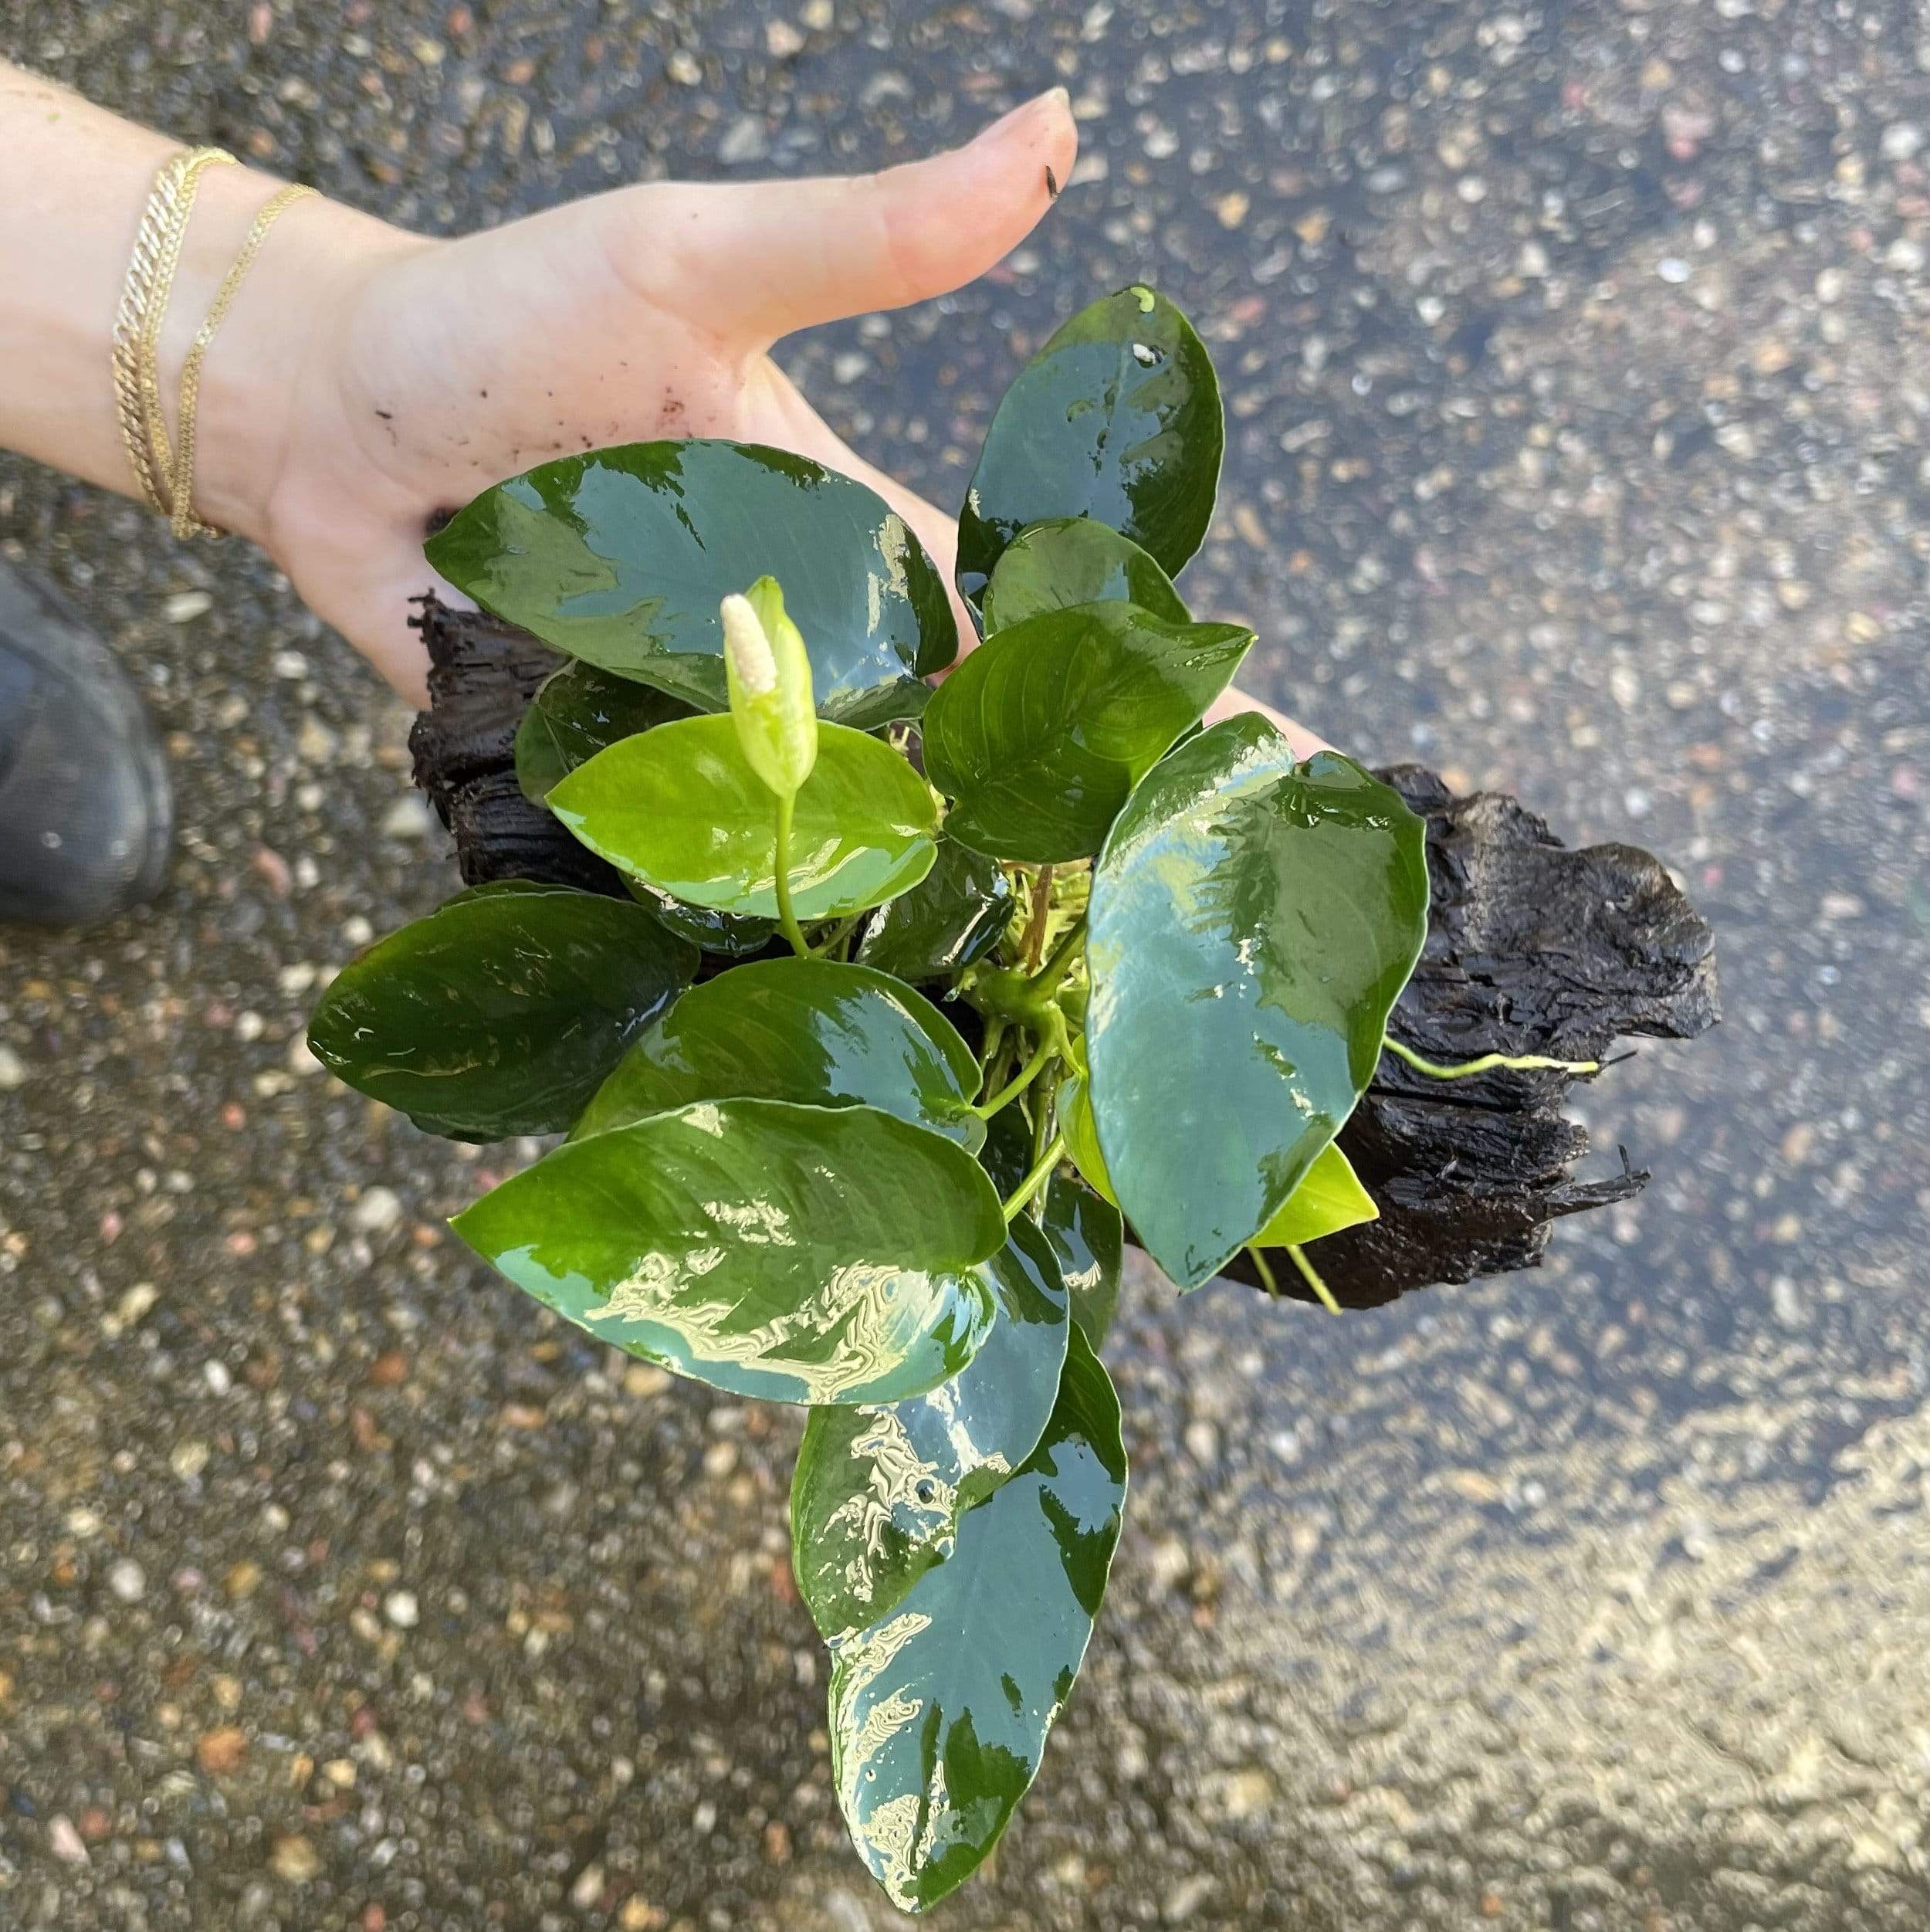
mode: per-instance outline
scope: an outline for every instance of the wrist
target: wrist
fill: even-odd
[[[207,354],[200,390],[194,510],[215,528],[266,544],[276,486],[286,466],[305,401],[316,387],[322,354],[338,337],[354,293],[379,263],[421,242],[341,204],[313,196],[290,205],[269,235]],[[252,223],[279,185],[251,169],[218,168],[205,177],[161,340],[161,361],[171,426],[173,429],[180,372],[210,307],[245,242]]]

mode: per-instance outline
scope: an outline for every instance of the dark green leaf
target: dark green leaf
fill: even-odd
[[[1134,604],[1156,617],[1181,624],[1190,622],[1190,613],[1164,571],[1143,550],[1106,524],[1082,517],[1057,518],[1031,525],[1020,533],[1001,555],[984,597],[983,617],[987,636],[1043,612],[1096,602],[1122,601]]]
[[[998,407],[960,519],[959,586],[976,602],[1004,549],[1027,524],[1068,517],[1089,517],[1129,537],[1174,577],[1202,541],[1212,513],[1224,439],[1219,390],[1207,351],[1179,310],[1151,290],[1133,286],[1094,303],[1064,324],[1021,372]]]
[[[1041,613],[992,636],[935,692],[922,727],[926,768],[931,781],[956,802],[945,828],[957,841],[1004,859],[1045,863],[1092,856],[1134,785],[1227,685],[1254,639],[1238,625],[1175,624],[1125,603],[1097,603]]]
[[[926,694],[917,677],[950,664],[957,652],[956,623],[939,573],[905,522],[868,487],[801,457],[756,445],[694,439],[629,445],[550,462],[484,493],[428,542],[427,558],[442,576],[484,606],[571,656],[658,688],[706,711],[726,704],[719,602],[767,572],[777,579],[809,650],[822,715],[864,728],[918,713]]]
[[[1303,1245],[1379,1218],[1379,1207],[1361,1185],[1349,1160],[1337,1144],[1331,1144],[1322,1150],[1286,1202],[1254,1239],[1254,1245],[1265,1247]]]
[[[958,1515],[996,1489],[1031,1456],[1055,1405],[1066,1352],[1067,1296],[1044,1235],[1021,1215],[1003,1250],[983,1268],[1000,1308],[990,1334],[973,1361],[948,1383],[909,1401],[882,1407],[818,1408],[811,1413],[799,1452],[791,1497],[794,1564],[800,1589],[821,1631],[829,1639],[876,1620],[893,1608],[920,1575],[950,1553]]]
[[[311,1019],[308,1042],[316,1056],[347,1084],[406,1113],[427,1131],[479,1141],[566,1128],[616,1064],[629,1042],[695,974],[698,956],[638,907],[621,900],[526,881],[503,881],[472,889],[378,943],[347,967],[323,994]]]
[[[970,1109],[980,1073],[973,1055],[949,1020],[923,995],[886,975],[862,966],[791,958],[747,963],[688,991],[639,1038],[584,1112],[571,1137],[582,1138],[700,1100],[762,1098],[829,1107],[869,1105],[957,1141],[971,1153],[984,1143],[984,1124]]]
[[[1048,1737],[1084,1657],[1119,1537],[1127,1478],[1117,1395],[1082,1334],[1072,1329],[1058,1401],[1041,1441],[1022,1470],[959,1520],[953,1554],[919,1578],[891,1613],[834,1642],[829,1717],[834,1780],[845,1817],[860,1854],[895,1905],[921,1911],[953,1891],[987,1857],[1036,1774]]]
[[[730,717],[684,719],[613,746],[559,784],[549,795],[550,808],[587,848],[644,883],[688,903],[763,918],[775,917],[774,797],[747,762]],[[939,813],[929,788],[897,751],[862,732],[828,724],[820,727],[818,762],[797,797],[790,876],[796,913],[801,920],[839,917],[879,904],[919,883],[933,863]]]
[[[668,930],[706,952],[733,959],[747,959],[765,951],[779,929],[774,920],[753,918],[685,903],[633,877],[626,877],[623,882],[634,899],[648,910]]]
[[[574,891],[577,889],[554,882],[523,878],[503,878],[485,880],[462,889],[443,902],[438,910],[486,898],[519,895],[533,895]]]
[[[653,688],[611,674],[574,660],[554,672],[540,687],[520,723],[513,745],[519,788],[531,802],[541,805],[554,785],[611,743],[689,713],[691,707]]]
[[[1041,1228],[1053,1249],[1069,1296],[1072,1315],[1095,1351],[1103,1347],[1116,1310],[1119,1295],[1124,1240],[1123,1220],[1119,1208],[1079,1178],[1062,1169],[1055,1174],[1045,1191]]]
[[[1022,1099],[1008,1104],[990,1118],[980,1158],[1001,1198],[1011,1195],[1033,1165],[1033,1132]]]
[[[1118,1198],[1141,1242],[1183,1288],[1200,1286],[1274,1217],[1348,1116],[1377,1066],[1387,1013],[1411,972],[1426,934],[1428,887],[1422,825],[1395,793],[1349,759],[1326,751],[1296,768],[1285,737],[1261,717],[1228,719],[1173,753],[1143,782],[1116,826],[1095,871],[1087,953],[1092,985],[1086,1043],[1097,1134]]]
[[[977,1267],[1004,1244],[1004,1216],[984,1171],[956,1144],[871,1108],[821,1109],[758,1099],[699,1103],[565,1145],[482,1198],[452,1224],[466,1242],[535,1298],[608,1344],[716,1387],[758,1398],[811,1404],[895,1402],[934,1388],[965,1366],[990,1330],[994,1302]]]
[[[918,885],[886,903],[876,914],[858,951],[859,961],[909,982],[950,976],[985,957],[997,944],[1012,917],[1013,891],[1007,876],[996,861],[941,836],[932,869]]]

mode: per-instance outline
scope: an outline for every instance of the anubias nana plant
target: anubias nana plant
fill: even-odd
[[[1118,1397],[1102,1361],[1127,1229],[1185,1293],[1244,1249],[1322,1288],[1310,1248],[1377,1212],[1334,1140],[1370,1080],[1427,927],[1422,827],[1388,786],[1338,754],[1298,762],[1271,724],[1250,713],[1200,728],[1254,639],[1243,627],[1196,621],[1173,584],[1209,524],[1224,435],[1215,375],[1198,336],[1166,300],[1133,286],[1075,316],[1026,368],[997,412],[963,513],[959,581],[984,639],[935,690],[924,681],[958,655],[950,598],[917,538],[868,488],[777,449],[716,441],[643,443],[554,461],[486,492],[429,542],[442,577],[567,656],[528,708],[515,747],[520,785],[613,869],[608,896],[525,879],[479,885],[371,948],[332,982],[313,1019],[311,1046],[339,1076],[437,1134],[469,1141],[564,1133],[565,1141],[456,1217],[457,1232],[515,1284],[604,1343],[733,1394],[808,1406],[791,1507],[797,1582],[831,1652],[830,1724],[837,1794],[859,1852],[896,1904],[916,1911],[945,1896],[986,1859],[1031,1783],[1089,1640],[1119,1537],[1128,1479]]]

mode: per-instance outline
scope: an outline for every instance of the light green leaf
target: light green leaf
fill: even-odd
[[[1251,1245],[1264,1247],[1303,1246],[1346,1229],[1379,1219],[1379,1207],[1359,1181],[1347,1158],[1337,1144],[1331,1144],[1322,1151],[1286,1202]]]
[[[995,1303],[977,1266],[1000,1250],[1007,1238],[998,1198],[979,1165],[954,1144],[869,1107],[824,1110],[760,1099],[699,1103],[565,1145],[484,1196],[452,1224],[466,1242],[533,1297],[608,1344],[716,1388],[763,1399],[812,1404],[896,1402],[934,1388],[965,1367],[990,1330]]]
[[[538,690],[519,724],[513,745],[519,788],[531,803],[542,804],[555,784],[612,743],[676,718],[689,716],[691,707],[663,693],[573,660],[554,672]]]
[[[747,763],[731,718],[711,716],[677,721],[611,747],[555,787],[548,798],[550,809],[586,846],[625,873],[682,901],[757,917],[775,917],[774,797]],[[821,727],[817,764],[797,797],[790,876],[795,910],[801,920],[840,917],[877,905],[916,885],[932,867],[939,815],[929,787],[891,747],[859,731],[829,724]]]
[[[1092,1110],[1089,1080],[1075,1073],[1063,1080],[1058,1094],[1058,1121],[1065,1140],[1067,1155],[1085,1181],[1102,1197],[1116,1208],[1118,1202],[1100,1147]]]

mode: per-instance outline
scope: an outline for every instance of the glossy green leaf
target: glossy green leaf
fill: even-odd
[[[1080,517],[1054,518],[1023,529],[1000,556],[984,596],[983,615],[987,636],[1045,612],[1096,602],[1126,601],[1170,622],[1190,623],[1192,615],[1165,571],[1141,547],[1105,523]]]
[[[1041,1229],[1053,1250],[1068,1294],[1072,1317],[1095,1351],[1103,1347],[1116,1311],[1120,1290],[1124,1242],[1123,1219],[1118,1208],[1077,1177],[1062,1170],[1055,1174],[1045,1191]]]
[[[777,932],[777,922],[723,912],[712,907],[690,904],[659,891],[635,877],[626,877],[622,882],[636,902],[645,907],[670,931],[708,953],[732,959],[747,959],[765,951]]]
[[[1036,1774],[1049,1731],[1068,1696],[1089,1642],[1119,1535],[1127,1478],[1117,1395],[1083,1335],[1071,1329],[1058,1398],[1040,1442],[1023,1469],[960,1518],[953,1554],[919,1578],[890,1613],[834,1642],[829,1719],[835,1788],[858,1850],[894,1904],[910,1912],[926,1909],[957,1888],[987,1857]]]
[[[995,860],[941,836],[933,869],[919,883],[882,907],[871,923],[856,955],[861,961],[910,982],[953,975],[984,958],[994,948],[1011,920],[1014,894],[1008,876]]]
[[[1092,986],[1085,1039],[1097,1135],[1116,1193],[1140,1242],[1183,1288],[1201,1285],[1279,1212],[1356,1104],[1377,1065],[1388,1012],[1412,971],[1425,936],[1429,892],[1422,825],[1393,791],[1348,758],[1326,751],[1296,767],[1284,736],[1257,715],[1228,719],[1172,754],[1143,784],[1116,825],[1095,870],[1087,947]]]
[[[1218,386],[1206,348],[1177,308],[1150,289],[1133,286],[1094,303],[1063,324],[1021,374],[997,409],[960,515],[958,574],[960,588],[976,602],[1005,548],[1025,526],[1045,520],[1085,516],[1118,530],[1146,551],[1169,576],[1176,576],[1202,541],[1212,514],[1225,436]]]
[[[870,1107],[824,1110],[762,1099],[695,1103],[563,1146],[479,1201],[452,1222],[462,1239],[538,1300],[609,1344],[718,1388],[764,1399],[813,1404],[896,1402],[934,1388],[966,1366],[991,1328],[994,1300],[977,1266],[1001,1249],[1007,1237],[998,1200],[981,1168],[957,1144]]]
[[[726,702],[720,601],[766,573],[777,578],[810,652],[821,713],[862,728],[918,713],[926,694],[918,677],[950,664],[957,652],[957,627],[940,574],[904,520],[868,487],[801,457],[757,445],[695,439],[628,445],[551,461],[483,493],[427,543],[428,561],[445,578],[484,606],[570,655],[665,691],[703,710],[720,711]]]
[[[1089,1080],[1076,1073],[1065,1078],[1058,1093],[1058,1124],[1065,1139],[1067,1155],[1085,1181],[1108,1202],[1117,1208],[1117,1199],[1099,1141],[1092,1114]]]
[[[1286,1202],[1253,1243],[1263,1247],[1303,1246],[1346,1229],[1379,1219],[1379,1207],[1359,1181],[1349,1160],[1336,1143],[1324,1147]]]
[[[566,1128],[621,1058],[629,1042],[695,976],[698,956],[638,907],[618,899],[527,881],[502,881],[472,889],[375,944],[342,971],[320,998],[307,1037],[315,1056],[348,1085],[406,1113],[426,1131],[480,1142]]]
[[[1134,785],[1227,686],[1254,640],[1252,633],[1237,625],[1174,624],[1125,603],[1098,603],[1044,612],[996,633],[966,659],[933,696],[922,727],[926,768],[931,781],[955,802],[945,828],[954,840],[1004,859],[1049,863],[1094,855]]]
[[[699,1100],[763,1098],[826,1107],[869,1105],[954,1140],[973,1153],[984,1143],[984,1127],[970,1107],[980,1076],[973,1056],[950,1021],[929,1001],[906,985],[864,966],[792,958],[748,962],[686,992],[638,1039],[581,1116],[571,1138],[607,1131]]]
[[[1067,1347],[1067,1296],[1044,1234],[1021,1215],[1002,1252],[983,1266],[1000,1310],[990,1333],[973,1360],[953,1378],[926,1394],[892,1405],[814,1409],[807,1423],[791,1493],[794,1563],[798,1586],[821,1631],[829,1639],[875,1621],[894,1607],[921,1574],[951,1553],[958,1515],[990,1493],[1024,1464],[1038,1444],[1055,1402]]]
[[[684,719],[612,747],[559,784],[549,795],[549,808],[584,844],[625,873],[680,900],[764,919],[776,916],[774,795],[748,765],[730,717]],[[824,725],[814,770],[797,796],[790,876],[795,910],[801,920],[840,917],[879,904],[918,883],[934,859],[939,814],[929,786],[891,746],[855,730]]]
[[[519,724],[514,742],[515,764],[520,788],[526,798],[540,805],[557,782],[612,743],[690,713],[690,707],[665,693],[574,660],[553,673],[537,690]]]
[[[1095,1350],[1102,1347],[1116,1310],[1120,1286],[1124,1239],[1122,1216],[1109,1197],[1062,1165],[1040,1192],[1024,1219],[1035,1221],[1053,1251],[1069,1296],[1072,1316]],[[1031,1167],[1033,1135],[1022,1103],[1014,1103],[988,1122],[986,1144],[980,1157],[1001,1197],[1010,1197]],[[1058,1127],[1066,1130],[1068,1090],[1076,1084],[1076,1076],[1069,1076],[1059,1089]],[[1070,1132],[1067,1133],[1068,1157],[1073,1151]]]

